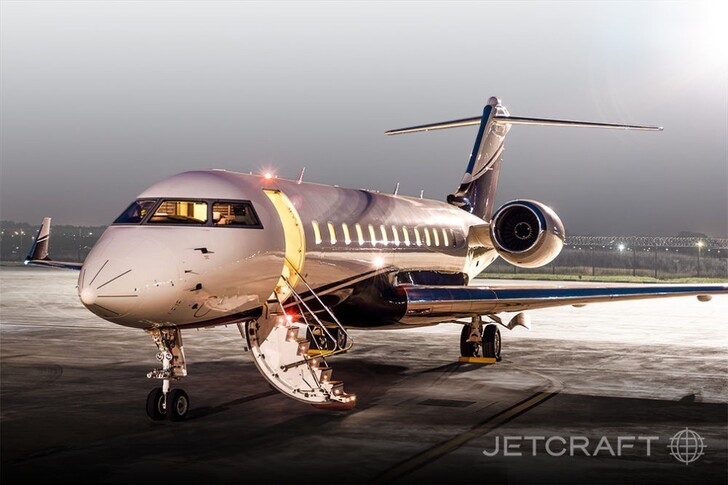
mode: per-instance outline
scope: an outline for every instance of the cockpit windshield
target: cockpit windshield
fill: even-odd
[[[155,211],[154,215],[146,222],[150,224],[205,224],[208,219],[208,204],[203,201],[175,200],[164,200]]]
[[[224,200],[166,199],[145,199],[135,200],[113,223],[118,224],[181,225],[200,225],[204,226],[250,228],[262,229],[263,227],[253,206],[249,201]]]
[[[152,209],[156,202],[156,199],[138,199],[131,204],[114,222],[114,224],[139,224],[147,214]]]
[[[247,202],[215,202],[212,207],[213,225],[218,226],[225,225],[259,227],[260,223],[251,204]]]

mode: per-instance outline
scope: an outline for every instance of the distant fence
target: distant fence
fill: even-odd
[[[668,237],[631,236],[627,237],[605,236],[572,236],[567,238],[564,249],[554,262],[544,267],[531,270],[516,268],[499,258],[484,273],[542,273],[595,275],[629,275],[661,278],[700,277],[728,278],[728,238]],[[101,226],[87,226],[83,227],[58,225],[52,228],[51,253],[55,259],[82,262],[105,228]],[[4,261],[22,261],[27,254],[37,231],[37,227],[26,224],[3,221],[0,230],[0,258]]]
[[[499,259],[486,269],[485,273],[535,273],[578,274],[598,276],[628,275],[661,278],[698,277],[728,278],[728,238],[668,237],[632,236],[627,237],[605,236],[573,236],[567,238],[566,244],[560,255],[550,264],[544,267],[529,270],[515,267]]]

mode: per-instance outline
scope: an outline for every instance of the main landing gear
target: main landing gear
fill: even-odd
[[[168,418],[174,421],[184,420],[187,416],[190,406],[190,401],[186,392],[181,389],[170,389],[170,383],[172,379],[177,380],[187,375],[186,365],[184,356],[181,333],[179,329],[174,327],[162,327],[148,330],[159,350],[156,357],[162,364],[162,368],[153,370],[146,374],[148,378],[162,380],[162,386],[152,390],[147,397],[146,407],[147,415],[153,420],[158,421]]]
[[[501,337],[500,332],[496,324],[491,323],[484,325],[480,316],[475,316],[469,324],[463,326],[460,338],[461,362],[474,362],[474,358],[494,359],[493,362],[501,360]]]

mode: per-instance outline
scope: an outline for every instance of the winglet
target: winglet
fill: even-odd
[[[24,262],[27,265],[51,267],[78,270],[82,268],[82,263],[54,261],[50,259],[49,254],[50,231],[51,217],[45,217],[39,229],[38,233]]]
[[[29,253],[25,260],[25,264],[29,264],[30,261],[44,260],[46,261],[50,259],[48,250],[49,246],[50,230],[51,218],[46,216],[43,220],[33,244],[30,249]]]

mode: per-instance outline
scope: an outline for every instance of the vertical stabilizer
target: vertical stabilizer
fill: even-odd
[[[448,196],[447,201],[451,204],[461,208],[485,220],[490,220],[494,209],[495,196],[503,153],[505,137],[510,129],[510,125],[498,123],[494,121],[495,116],[506,117],[510,115],[496,97],[491,97],[484,109],[474,146],[470,156],[466,170],[460,185],[456,192]]]

